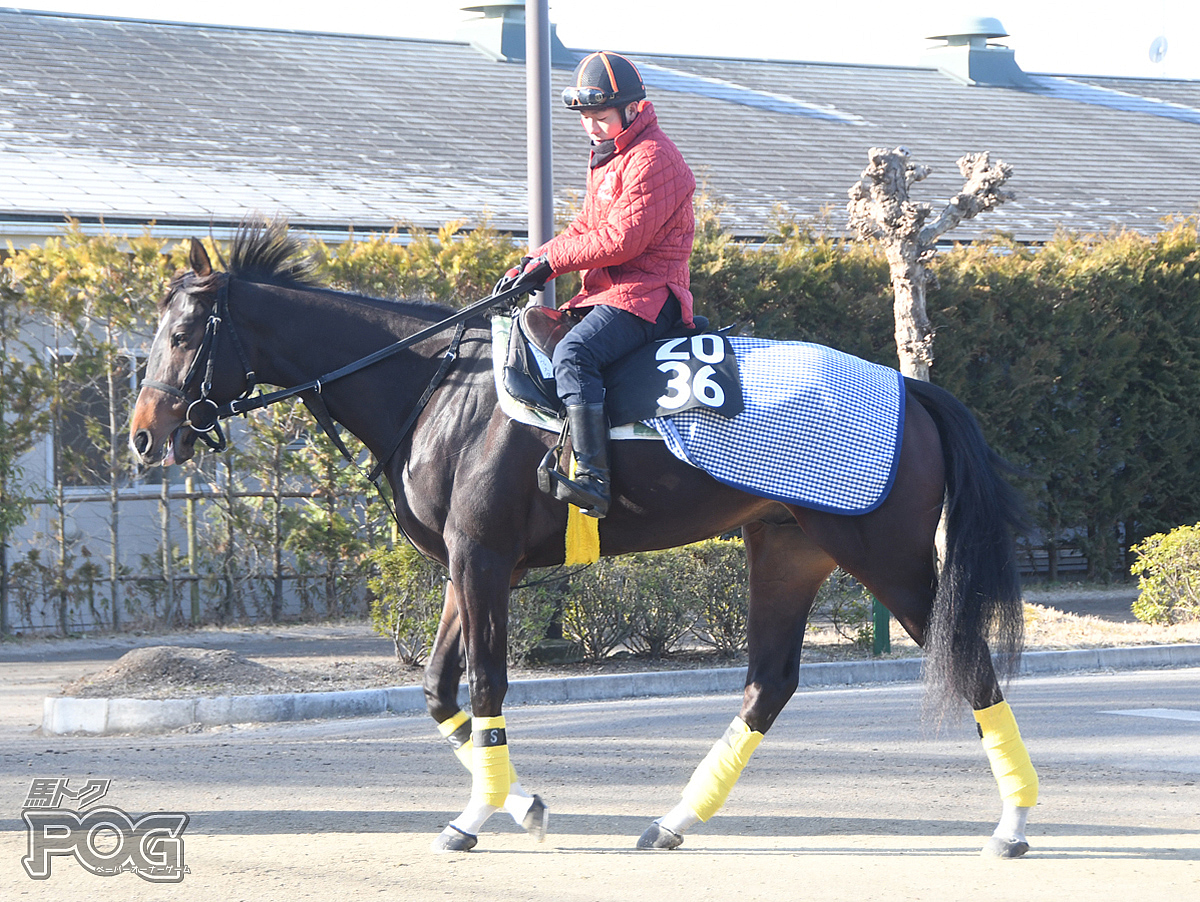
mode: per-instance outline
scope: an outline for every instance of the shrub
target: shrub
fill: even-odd
[[[700,642],[713,648],[723,657],[732,657],[745,650],[747,641],[748,591],[744,542],[739,539],[730,541],[710,540],[690,545],[680,550],[696,617],[693,633]]]
[[[820,612],[828,616],[836,632],[845,639],[852,641],[858,646],[869,648],[873,642],[873,601],[871,596],[861,584],[839,568],[822,585],[818,592],[810,618]]]
[[[627,584],[632,591],[626,592],[623,600],[629,607],[630,631],[626,644],[633,652],[656,659],[674,651],[695,621],[693,593],[689,591],[690,573],[679,550],[635,554],[621,562],[631,570],[631,578]]]
[[[527,661],[532,651],[546,636],[562,605],[562,591],[559,580],[549,582],[536,582],[528,586],[519,586],[512,591],[509,604],[507,660],[512,665]]]
[[[619,558],[602,561],[571,578],[570,591],[565,599],[562,618],[564,636],[578,643],[586,660],[601,660],[625,641],[631,633],[631,621],[626,598],[635,595],[637,572],[626,560]]]
[[[425,558],[409,544],[403,543],[390,548],[379,548],[369,553],[378,573],[367,580],[374,597],[370,605],[371,622],[377,632],[392,639],[398,660],[403,664],[412,665],[421,663],[427,655],[435,637],[444,596],[445,571],[440,565]]]
[[[1148,623],[1169,624],[1185,620],[1200,619],[1200,523],[1193,526],[1180,526],[1168,532],[1151,535],[1131,549],[1138,555],[1130,571],[1139,578],[1139,595],[1133,604],[1132,611],[1138,619]]]

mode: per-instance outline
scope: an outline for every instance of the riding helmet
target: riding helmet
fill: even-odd
[[[609,51],[599,51],[590,54],[580,61],[575,69],[571,85],[562,92],[563,103],[572,110],[598,110],[608,108],[623,108],[628,104],[646,98],[646,92],[642,79],[635,65],[623,56]]]

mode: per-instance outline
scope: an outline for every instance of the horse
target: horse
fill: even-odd
[[[131,452],[142,466],[179,464],[191,458],[198,437],[212,443],[216,408],[248,397],[256,383],[292,387],[307,402],[317,401],[375,456],[391,490],[395,516],[411,543],[448,569],[443,611],[422,681],[429,714],[473,777],[468,806],[431,843],[436,852],[470,851],[486,818],[503,808],[536,839],[544,839],[548,814],[544,801],[521,786],[508,751],[505,715],[507,616],[510,590],[529,569],[562,565],[568,506],[538,490],[535,469],[559,436],[513,421],[498,405],[489,323],[482,315],[467,319],[453,340],[435,326],[455,311],[430,302],[384,300],[328,289],[305,267],[305,246],[280,221],[245,221],[232,239],[226,271],[215,270],[200,240],[191,241],[189,266],[168,285],[130,425]],[[1013,859],[1027,852],[1026,819],[1037,798],[1037,776],[1000,684],[1015,668],[1023,638],[1023,608],[1013,540],[1023,518],[1022,500],[972,414],[953,395],[928,383],[904,380],[907,405],[893,485],[883,502],[868,513],[849,515],[811,509],[737,490],[673,456],[659,440],[613,442],[611,510],[598,524],[603,556],[675,547],[741,529],[748,559],[748,666],[739,714],[697,767],[675,807],[650,823],[635,847],[654,851],[677,848],[688,830],[719,811],[756,748],[797,688],[804,633],[817,590],[837,566],[853,576],[887,608],[924,651],[927,694],[944,711],[968,703],[1001,794],[1002,816],[983,853]],[[313,378],[408,337],[421,340],[323,385]],[[470,692],[470,715],[459,708],[456,691],[465,672]]]

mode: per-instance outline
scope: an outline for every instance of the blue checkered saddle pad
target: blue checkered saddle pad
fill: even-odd
[[[885,500],[894,479],[903,429],[905,395],[903,377],[899,372],[817,344],[731,337],[740,370],[745,410],[728,419],[699,408],[645,421],[660,433],[675,456],[710,473],[716,480],[756,495],[834,513],[859,514],[871,511]]]

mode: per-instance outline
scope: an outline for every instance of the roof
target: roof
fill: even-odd
[[[191,232],[237,223],[247,212],[283,213],[295,224],[319,233],[386,231],[399,222],[433,229],[455,218],[475,225],[486,210],[496,228],[524,235],[526,220],[525,66],[492,60],[465,43],[209,26],[0,10],[0,53],[6,73],[0,95],[0,236],[56,230],[64,215],[123,227],[155,222]],[[641,68],[660,119],[708,190],[726,204],[722,223],[739,235],[764,235],[778,207],[800,217],[830,212],[831,226],[842,228],[847,192],[866,164],[868,148],[905,145],[933,174],[913,191],[915,199],[944,203],[962,184],[954,160],[968,152],[986,150],[1013,166],[1016,200],[961,226],[951,237],[965,239],[999,228],[1029,242],[1047,238],[1059,227],[1102,232],[1118,226],[1153,232],[1167,214],[1195,212],[1200,206],[1200,81],[1033,75],[1023,88],[967,86],[929,68],[629,54]],[[556,204],[564,210],[583,193],[586,139],[574,116],[556,105],[552,117]],[[565,86],[570,72],[555,69],[551,90]]]

